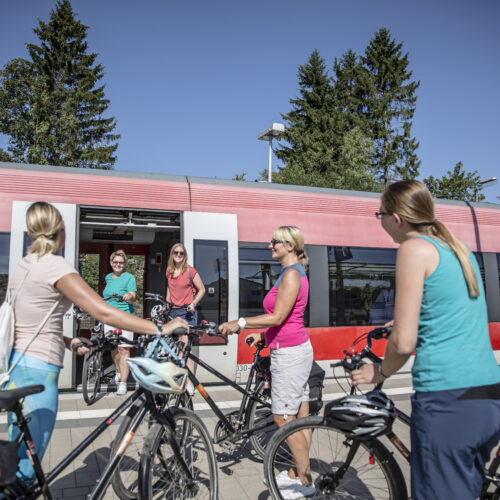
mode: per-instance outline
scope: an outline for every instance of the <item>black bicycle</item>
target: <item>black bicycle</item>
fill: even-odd
[[[14,412],[16,416],[16,425],[21,432],[13,443],[0,442],[0,454],[2,475],[0,479],[0,492],[8,499],[33,499],[41,497],[51,500],[53,496],[49,488],[50,483],[126,410],[139,400],[141,404],[138,411],[134,411],[125,435],[114,449],[109,462],[89,497],[93,500],[102,498],[117,467],[141,423],[147,416],[151,423],[150,430],[142,454],[148,465],[139,470],[139,497],[144,499],[155,498],[161,493],[162,498],[176,499],[195,498],[204,498],[216,500],[218,496],[218,471],[213,447],[207,429],[199,417],[191,411],[183,408],[163,408],[159,410],[153,393],[140,387],[115,410],[99,424],[95,430],[47,475],[43,471],[40,458],[35,449],[28,422],[22,413],[22,398],[44,391],[44,385],[35,385],[7,391],[0,391],[0,410]],[[18,446],[24,446],[32,461],[36,478],[33,484],[27,484],[16,475],[17,461],[12,458],[16,456]]]
[[[325,414],[321,416],[311,416],[295,420],[281,428],[273,437],[268,446],[264,464],[265,479],[273,499],[282,499],[277,483],[276,476],[280,471],[287,471],[294,466],[294,460],[286,440],[296,432],[307,431],[311,436],[311,444],[309,452],[310,471],[316,491],[310,498],[339,498],[407,500],[408,494],[404,476],[393,455],[377,437],[364,440],[354,438],[335,427],[327,417],[329,408],[334,402],[325,407]],[[330,366],[343,368],[347,372],[360,368],[365,358],[377,363],[383,361],[372,352],[372,341],[387,338],[390,333],[390,328],[379,327],[358,337],[350,348],[344,351],[345,355],[344,359]],[[485,476],[481,500],[500,500],[500,447]],[[410,452],[394,431],[390,430],[386,435],[390,442],[402,455],[406,461],[410,464]],[[396,418],[406,425],[410,426],[410,417],[405,413],[396,407]],[[367,345],[358,353],[356,345],[365,340]],[[383,383],[375,385],[377,389],[382,389]],[[354,394],[356,388],[352,387],[350,393]]]

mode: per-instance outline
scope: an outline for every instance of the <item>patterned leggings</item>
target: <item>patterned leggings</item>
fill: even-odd
[[[24,355],[11,373],[9,382],[6,389],[12,389],[32,385],[41,384],[45,386],[45,390],[38,394],[31,395],[25,398],[23,404],[23,415],[30,418],[29,425],[35,446],[41,461],[47,448],[55,424],[58,405],[58,380],[60,367],[50,364],[29,356]],[[24,480],[31,480],[35,478],[35,474],[24,448],[20,446],[19,451],[20,463],[18,475]],[[15,414],[9,411],[8,420],[8,432],[10,441],[15,440],[19,433],[19,429],[13,425],[16,419]],[[11,358],[11,363],[21,354],[17,351],[13,351]]]

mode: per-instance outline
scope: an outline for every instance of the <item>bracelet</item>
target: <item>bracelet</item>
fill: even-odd
[[[385,375],[382,370],[382,365],[380,365],[380,370],[379,372],[381,376],[385,379],[387,379],[392,375]]]

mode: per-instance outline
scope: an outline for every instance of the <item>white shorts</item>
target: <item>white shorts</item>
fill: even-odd
[[[126,330],[121,330],[121,335],[129,340],[134,340],[134,332]],[[111,331],[112,332],[118,328],[108,325],[104,324],[104,330],[105,334],[106,334]],[[118,347],[130,348],[134,346],[132,346],[128,344],[122,343],[124,344],[119,344]]]
[[[295,346],[276,349],[271,349],[271,363],[270,367],[271,375],[271,396],[272,414],[289,415],[295,416],[298,412],[302,401],[309,401],[309,390],[308,381],[313,361],[313,349],[309,340],[302,344]]]

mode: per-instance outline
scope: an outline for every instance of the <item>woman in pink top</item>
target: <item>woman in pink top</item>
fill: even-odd
[[[309,414],[309,393],[308,380],[313,361],[313,351],[304,324],[303,318],[308,299],[309,286],[304,267],[307,263],[308,259],[304,249],[304,238],[299,228],[292,226],[281,226],[275,230],[269,246],[273,258],[280,261],[282,269],[277,281],[265,297],[263,303],[265,314],[253,317],[231,321],[220,325],[219,332],[226,334],[237,333],[240,329],[251,328],[266,328],[265,333],[253,333],[246,338],[252,338],[252,346],[265,337],[266,343],[271,350],[271,371],[272,379],[271,394],[273,418],[279,427],[296,418],[304,417]],[[289,445],[295,458],[296,466],[289,471],[284,471],[276,478],[283,498],[297,498],[313,494],[315,490],[311,483],[308,453],[311,435],[300,431],[289,438]]]

